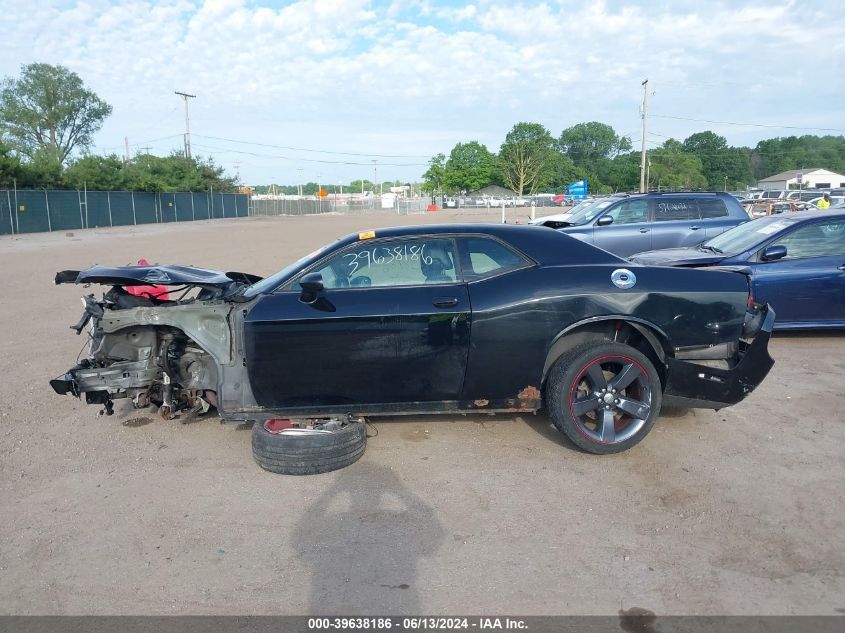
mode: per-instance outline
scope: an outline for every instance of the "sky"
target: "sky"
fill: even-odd
[[[676,0],[637,3],[623,0],[577,1],[318,0],[285,2],[238,0],[145,0],[110,2],[103,0],[0,0],[0,12],[6,23],[0,45],[0,76],[17,76],[23,63],[42,62],[67,66],[114,108],[90,151],[122,154],[126,136],[133,154],[144,148],[162,156],[183,146],[184,102],[174,91],[189,92],[193,155],[209,156],[249,184],[306,182],[343,183],[356,179],[418,181],[431,155],[449,152],[456,143],[477,140],[496,152],[510,128],[519,121],[540,122],[556,137],[568,126],[585,121],[603,121],[641,146],[643,82],[648,77],[649,118],[647,140],[649,148],[708,128],[724,135],[732,145],[754,145],[763,138],[801,134],[845,133],[845,27],[840,0],[719,2]]]

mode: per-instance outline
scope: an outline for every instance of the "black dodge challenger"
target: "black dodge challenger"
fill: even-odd
[[[217,408],[223,422],[253,422],[253,449],[257,462],[268,470],[293,474],[323,472],[353,463],[363,452],[366,441],[365,416],[402,414],[547,410],[555,426],[580,448],[595,453],[614,453],[632,447],[650,431],[663,405],[719,409],[740,401],[764,379],[773,364],[767,350],[774,312],[751,301],[748,280],[742,270],[702,270],[637,266],[561,233],[524,226],[475,224],[402,227],[357,233],[335,241],[266,278],[180,266],[98,267],[57,273],[56,283],[103,284],[111,287],[101,299],[84,296],[85,313],[73,328],[90,336],[90,355],[51,384],[57,393],[79,396],[111,413],[114,399],[130,398],[135,407],[157,406],[165,419]]]

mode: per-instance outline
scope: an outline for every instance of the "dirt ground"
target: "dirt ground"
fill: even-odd
[[[185,425],[119,404],[113,417],[97,418],[97,408],[52,393],[46,382],[71,366],[84,341],[67,328],[79,318],[82,287],[52,285],[54,272],[97,264],[127,264],[142,258],[266,274],[349,231],[393,224],[485,219],[485,214],[445,212],[407,217],[388,215],[258,218],[0,237],[0,324],[0,614],[377,614],[610,614],[637,606],[661,614],[833,614],[845,607],[845,549],[843,545],[845,461],[845,338],[842,333],[778,335],[769,347],[778,364],[763,385],[742,404],[720,411],[665,412],[647,439],[629,452],[603,458],[576,451],[541,415],[398,418],[379,422],[362,460],[339,472],[299,478],[267,474],[252,462],[249,432],[206,419]]]

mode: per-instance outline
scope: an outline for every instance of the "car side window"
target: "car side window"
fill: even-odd
[[[833,220],[804,226],[793,231],[769,246],[782,245],[786,247],[787,251],[785,259],[793,259],[841,255],[845,257],[845,220]]]
[[[459,239],[459,246],[461,250],[463,266],[464,278],[469,281],[491,276],[527,266],[530,262],[503,244],[491,238],[479,237],[465,237]]]
[[[688,220],[695,214],[695,200],[689,199],[671,199],[667,200],[659,200],[655,201],[655,222],[667,221]]]
[[[645,223],[649,221],[648,200],[631,200],[623,202],[612,209],[606,215],[613,217],[613,225],[637,223]]]
[[[729,214],[727,208],[724,202],[717,198],[711,199],[703,198],[698,200],[699,218],[704,219],[727,217]]]
[[[453,240],[437,238],[416,238],[375,242],[364,240],[340,252],[317,269],[310,271],[322,274],[324,287],[329,288],[406,286],[445,283],[454,283],[457,278],[457,267]]]

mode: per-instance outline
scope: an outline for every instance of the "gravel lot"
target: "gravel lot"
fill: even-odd
[[[0,237],[3,300],[0,304],[0,371],[0,614],[237,614],[374,613],[613,614],[636,606],[661,614],[833,614],[845,607],[842,486],[845,481],[845,338],[840,334],[777,335],[770,346],[777,365],[759,390],[738,406],[720,411],[666,411],[647,440],[627,453],[603,458],[578,452],[540,416],[479,416],[399,418],[377,422],[378,432],[361,461],[342,471],[300,479],[263,473],[251,460],[250,432],[206,419],[185,425],[117,404],[115,417],[97,418],[97,408],[52,393],[46,382],[71,366],[83,341],[67,328],[79,318],[81,287],[52,285],[54,271],[99,263],[126,264],[141,258],[268,274],[320,245],[350,231],[399,223],[486,219],[484,213],[445,212],[407,217],[388,215],[245,219]]]

